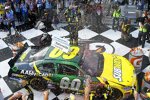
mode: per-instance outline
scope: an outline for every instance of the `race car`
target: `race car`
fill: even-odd
[[[37,90],[43,90],[49,87],[49,86],[53,87],[58,86],[62,89],[66,89],[74,91],[79,91],[84,90],[85,85],[85,81],[87,77],[91,77],[92,82],[91,83],[91,84],[96,85],[100,83],[101,83],[105,84],[107,80],[107,85],[109,84],[110,88],[111,87],[113,98],[114,100],[118,100],[119,99],[124,98],[132,94],[132,88],[135,84],[136,80],[136,77],[134,72],[134,68],[130,62],[125,58],[114,54],[102,53],[92,50],[88,50],[83,47],[73,46],[70,47],[70,51],[67,53],[65,53],[61,50],[57,48],[52,47],[52,46],[41,49],[40,50],[35,47],[29,46],[26,43],[25,45],[15,57],[8,62],[10,66],[10,70],[9,71],[8,76],[12,78],[19,78],[25,80],[27,80],[29,84],[33,88]]]

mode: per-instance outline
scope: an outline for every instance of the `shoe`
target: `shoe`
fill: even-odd
[[[147,40],[148,43],[150,43],[150,40]]]
[[[8,36],[12,35],[10,34],[10,33],[6,35]]]
[[[19,34],[15,34],[15,37],[20,37],[20,35]]]
[[[20,37],[20,33],[17,31],[15,31],[15,35],[16,37]]]

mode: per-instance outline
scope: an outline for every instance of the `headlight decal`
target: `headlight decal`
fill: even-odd
[[[127,91],[131,90],[133,88],[131,87],[127,86],[129,87],[124,87],[123,89]]]

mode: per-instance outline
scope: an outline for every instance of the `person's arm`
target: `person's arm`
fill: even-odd
[[[22,97],[22,93],[20,92],[16,92],[18,93],[14,93],[8,100],[16,100],[21,97]]]
[[[38,2],[38,0],[36,0],[35,3],[36,5]]]
[[[90,78],[87,78],[85,83],[84,96],[84,100],[89,100],[91,89],[91,84],[90,83],[92,82]]]
[[[84,90],[84,100],[89,100],[91,88],[90,86],[86,86]]]
[[[43,92],[44,100],[48,100],[49,93],[48,90],[47,90]]]

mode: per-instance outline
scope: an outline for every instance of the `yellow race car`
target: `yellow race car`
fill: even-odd
[[[125,58],[114,54],[102,53],[101,53],[94,51],[87,50],[83,48],[75,46],[70,47],[70,52],[66,53],[57,48],[51,47],[47,47],[42,50],[38,51],[40,52],[35,52],[35,48],[25,46],[18,55],[9,61],[9,64],[11,68],[9,71],[8,76],[10,77],[17,78],[21,78],[28,81],[28,82],[31,86],[33,88],[37,90],[43,90],[47,88],[51,85],[52,86],[58,86],[63,89],[68,89],[74,91],[79,91],[77,92],[84,90],[85,85],[85,81],[87,77],[91,77],[92,82],[90,84],[94,86],[96,86],[101,83],[106,87],[108,87],[109,86],[111,91],[110,96],[111,94],[111,100],[119,100],[123,98],[125,98],[132,94],[132,87],[135,87],[136,77],[134,72],[134,68],[130,62]]]

